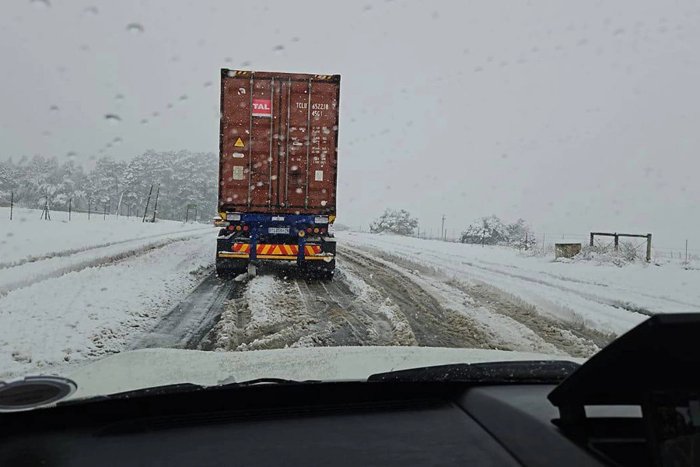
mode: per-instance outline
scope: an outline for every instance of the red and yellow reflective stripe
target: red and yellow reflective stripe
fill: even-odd
[[[299,245],[277,244],[258,244],[256,247],[256,255],[277,255],[296,256],[299,252]],[[305,256],[311,256],[321,254],[321,245],[305,245],[304,252]],[[232,251],[238,253],[250,253],[250,244],[244,243],[234,243],[233,246]]]

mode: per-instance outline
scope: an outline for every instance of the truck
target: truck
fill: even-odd
[[[261,261],[270,261],[294,264],[304,273],[323,279],[332,279],[335,269],[336,242],[333,233],[333,223],[336,217],[337,166],[340,88],[340,75],[267,72],[221,69],[218,208],[222,226],[217,237],[216,270],[220,277],[246,272],[253,275]]]

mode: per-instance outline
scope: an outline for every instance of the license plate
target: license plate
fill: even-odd
[[[289,227],[271,227],[268,229],[268,233],[273,234],[288,234],[291,232],[290,231]]]

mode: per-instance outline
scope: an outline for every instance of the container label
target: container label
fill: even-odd
[[[315,173],[315,181],[323,181],[324,174],[323,170],[316,170]]]
[[[235,180],[243,180],[244,178],[244,167],[242,166],[234,166],[233,168],[232,179]]]
[[[245,155],[243,153],[235,152],[232,155],[233,158],[245,158]]]
[[[271,101],[267,99],[259,99],[253,98],[253,110],[252,115],[256,117],[272,117]]]

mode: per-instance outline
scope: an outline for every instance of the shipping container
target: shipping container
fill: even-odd
[[[219,210],[223,225],[217,240],[216,268],[220,275],[247,271],[254,274],[256,264],[263,260],[296,262],[299,267],[321,277],[332,278],[335,266],[335,239],[332,233],[332,225],[336,215],[337,155],[339,116],[340,76],[246,71],[221,69],[220,161],[219,170]]]
[[[229,211],[259,213],[317,214],[335,215],[336,202],[337,158],[340,76],[241,71],[222,69],[221,82],[220,159],[219,208],[221,212]]]

